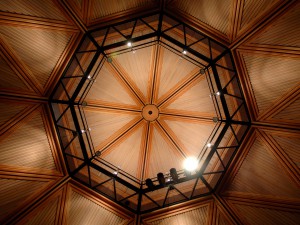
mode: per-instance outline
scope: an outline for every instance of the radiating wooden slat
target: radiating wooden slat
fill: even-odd
[[[206,122],[189,119],[175,117],[168,117],[163,115],[158,119],[169,128],[168,132],[182,148],[188,156],[192,156],[197,157],[200,155],[201,151],[208,139],[215,125],[212,121],[210,122],[204,121]]]
[[[109,148],[102,154],[101,158],[117,166],[121,169],[139,179],[141,179],[141,167],[143,163],[140,160],[142,157],[144,146],[143,138],[145,138],[143,135],[146,124],[147,123],[143,123],[143,125],[135,128],[128,134],[122,137],[116,144]]]
[[[276,56],[255,53],[251,54],[247,53],[242,56],[246,66],[247,71],[257,103],[260,113],[266,110],[270,107],[273,107],[273,103],[277,100],[284,94],[299,84],[299,75],[297,71],[300,69],[299,59],[295,58],[289,58],[287,57],[283,58]]]
[[[159,69],[156,86],[156,93],[155,98],[157,103],[161,101],[168,96],[177,89],[186,81],[195,75],[199,71],[199,67],[188,61],[179,55],[176,54],[165,48],[160,48],[161,52],[160,58],[158,64]]]
[[[277,198],[300,198],[300,194],[298,189],[295,185],[289,178],[287,174],[282,170],[279,163],[272,154],[267,151],[269,151],[262,141],[260,139],[256,139],[248,154],[244,160],[240,168],[233,181],[226,190],[230,192],[237,192],[269,196]]]
[[[94,100],[101,101],[105,103],[109,103],[113,105],[115,103],[119,104],[119,103],[127,105],[133,108],[137,108],[138,103],[131,91],[120,79],[115,73],[115,72],[106,61],[102,68],[97,76],[97,80],[93,85],[86,98],[86,101]]]
[[[18,102],[11,102],[5,101],[2,99],[0,99],[0,112],[1,110],[0,119],[0,127],[10,120],[11,119],[18,114],[27,107],[29,106],[25,104],[21,104]]]
[[[6,41],[12,48],[16,55],[24,64],[28,73],[32,76],[39,82],[42,87],[46,84],[55,66],[64,50],[68,44],[71,38],[72,34],[64,31],[57,31],[41,29],[33,29],[22,27],[1,26],[0,31],[3,37]]]
[[[53,0],[47,0],[43,1],[35,0],[26,0],[28,1],[20,0],[16,0],[12,1],[8,0],[4,0],[0,2],[0,11],[15,13],[23,15],[28,15],[36,17],[47,18],[62,21],[66,21],[66,18],[62,13]]]
[[[300,15],[300,5],[299,3],[293,7],[271,23],[271,24],[252,38],[248,43],[254,44],[271,45],[279,46],[284,47],[300,47],[300,39],[299,41],[300,29],[299,23]],[[271,1],[266,1],[264,2],[268,3]],[[258,2],[260,1],[255,1]]]
[[[150,46],[152,47],[147,47],[142,49],[134,50],[134,49],[130,52],[123,54],[118,55],[113,58],[114,63],[118,67],[120,71],[123,71],[122,75],[123,74],[134,87],[136,91],[140,91],[144,97],[149,101],[150,97],[150,90],[152,83],[152,70],[153,65],[152,64],[154,51],[154,47]]]
[[[169,171],[173,167],[179,170],[183,168],[183,162],[184,158],[183,157],[176,148],[168,139],[158,127],[154,127],[153,130],[152,136],[150,140],[148,152],[148,156],[146,168],[146,173],[145,178],[149,178],[156,177],[157,173],[162,172],[164,173]]]
[[[86,107],[85,113],[87,121],[91,129],[91,135],[95,149],[99,149],[107,145],[111,141],[115,139],[133,124],[141,119],[141,114],[139,113],[126,112],[111,110],[100,109],[98,110],[91,110]]]
[[[212,118],[216,113],[212,99],[208,96],[211,94],[206,79],[202,77],[199,77],[186,87],[179,92],[174,95],[164,104],[160,108],[161,112],[171,112],[176,114],[191,115],[195,115],[204,117],[208,117]]]

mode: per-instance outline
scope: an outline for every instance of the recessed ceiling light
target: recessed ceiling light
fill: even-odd
[[[198,165],[198,161],[196,157],[189,157],[185,159],[184,164],[184,169],[188,171],[195,171],[197,169]]]
[[[213,145],[211,143],[207,143],[207,147],[211,147]]]

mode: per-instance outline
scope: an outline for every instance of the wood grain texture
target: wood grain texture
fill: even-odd
[[[253,44],[265,45],[269,46],[294,47],[300,48],[300,39],[299,41],[300,29],[299,23],[300,17],[300,4],[298,3],[287,11],[281,16],[275,20],[268,26],[252,38],[248,43]],[[264,1],[268,3],[271,1]]]
[[[24,65],[26,72],[31,76],[38,81],[42,88],[45,86],[64,50],[67,46],[71,38],[72,34],[64,31],[57,31],[41,29],[32,29],[23,27],[1,26],[0,32],[2,36],[14,51],[16,56],[21,60]]]
[[[72,191],[69,198],[67,203],[69,206],[66,220],[68,221],[68,224],[75,224],[73,225],[80,224],[120,224],[124,219],[120,217],[115,213],[109,209],[93,201],[81,194],[76,192],[77,191]]]
[[[243,54],[243,59],[246,65],[247,72],[250,80],[257,104],[260,113],[272,107],[274,107],[274,103],[282,97],[282,95],[294,88],[299,84],[299,76],[297,72],[300,68],[299,60],[296,58],[287,58],[289,57],[282,58],[277,56],[267,55],[255,53],[254,54]]]
[[[247,193],[255,195],[259,195],[270,196],[276,198],[284,198],[299,199],[300,195],[297,187],[289,178],[286,173],[282,170],[280,165],[276,158],[269,151],[265,145],[264,142],[259,139],[256,139],[248,154],[244,160],[240,168],[233,181],[226,190],[228,192],[238,192]]]
[[[0,149],[2,156],[0,162],[2,166],[14,166],[23,167],[29,169],[39,169],[43,173],[48,172],[53,172],[57,170],[54,160],[52,152],[47,134],[45,130],[45,126],[41,115],[38,109],[35,112],[31,113],[25,121],[20,122],[15,130],[11,133],[7,135],[3,135],[0,140]]]
[[[17,13],[15,14],[27,15],[35,17],[46,18],[54,20],[63,21],[67,21],[66,17],[64,16],[62,12],[54,2],[53,0],[47,0],[43,1],[35,0],[26,0],[28,1],[20,0],[16,0],[12,1],[8,0],[4,0],[0,2],[0,11],[4,12]]]
[[[230,10],[232,2],[231,0],[222,1],[222,2],[216,0],[210,1],[205,0],[197,1],[193,0],[185,1],[181,1],[177,0],[171,2],[170,6],[178,9],[185,13],[186,13],[194,17],[223,33],[226,34],[228,33],[229,19]]]

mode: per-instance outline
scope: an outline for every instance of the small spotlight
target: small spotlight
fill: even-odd
[[[87,79],[91,79],[91,76],[89,75],[88,74]]]
[[[146,180],[146,184],[148,188],[152,191],[153,191],[155,187],[152,180],[149,178],[147,179]]]
[[[214,94],[219,95],[221,94],[221,93],[219,91]]]
[[[172,180],[169,178],[168,177],[167,182],[170,182]]]
[[[213,117],[213,122],[218,122],[218,117]]]
[[[177,182],[178,180],[178,176],[177,172],[175,168],[171,168],[170,170],[170,174],[174,182]]]
[[[115,177],[116,176],[118,175],[118,171],[114,171],[113,173]]]
[[[82,134],[86,132],[86,130],[81,130],[81,132]]]
[[[211,147],[213,145],[211,143],[207,143],[207,147]]]
[[[165,184],[165,178],[163,173],[158,173],[157,176],[158,181],[161,187],[162,185],[164,188]]]
[[[185,50],[184,49],[182,53],[185,55],[187,54],[187,51]]]
[[[98,150],[96,153],[95,151],[95,156],[99,157],[101,154],[100,150],[99,152]]]
[[[205,69],[200,69],[200,74],[205,74]]]
[[[82,104],[83,107],[87,106],[87,102],[85,101],[83,101]]]
[[[196,157],[189,157],[187,158],[186,158],[184,162],[184,166],[185,170],[190,171],[190,172],[195,171],[198,165],[198,161]]]
[[[132,46],[132,42],[128,41],[127,44],[128,47],[131,47]]]

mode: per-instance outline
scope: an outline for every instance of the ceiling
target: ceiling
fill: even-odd
[[[200,1],[91,1],[59,1],[28,1],[0,1],[1,72],[0,79],[0,147],[1,151],[0,168],[0,222],[5,223],[27,223],[38,224],[46,218],[56,224],[93,224],[100,221],[104,224],[129,224],[139,220],[146,224],[193,224],[191,217],[204,224],[297,224],[300,216],[299,147],[300,102],[299,95],[300,5],[298,1],[256,1],[252,0]],[[252,127],[216,193],[205,198],[137,218],[129,212],[71,179],[67,172],[48,104],[48,99],[86,31],[104,26],[150,12],[158,12],[161,8],[231,49],[251,117]],[[113,56],[111,63],[105,62],[85,100],[89,104],[84,109],[92,138],[97,150],[101,150],[103,158],[141,180],[150,177],[155,177],[157,172],[167,172],[171,167],[182,168],[182,159],[186,156],[198,154],[215,125],[211,118],[216,116],[205,76],[194,76],[199,67],[164,47],[155,44],[148,47]],[[154,122],[148,122],[149,109],[142,111],[147,104],[156,105],[149,111],[159,110],[159,118]]]

